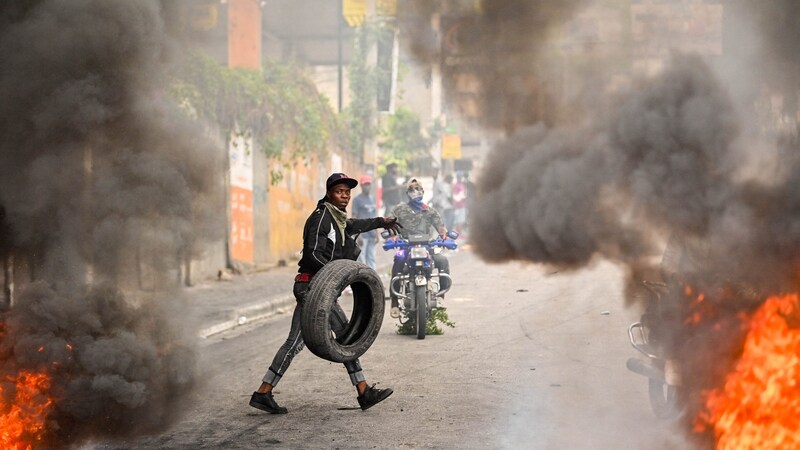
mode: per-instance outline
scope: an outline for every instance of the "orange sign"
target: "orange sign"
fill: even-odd
[[[254,145],[251,133],[247,132],[233,132],[229,144],[230,184],[230,206],[231,210],[230,235],[230,255],[231,259],[244,262],[254,263],[254,255],[253,176],[253,151]]]
[[[231,226],[230,235],[231,255],[232,259],[245,262],[254,262],[254,241],[253,218],[253,195],[252,191],[231,185]]]
[[[442,159],[452,159],[456,160],[462,158],[461,144],[461,140],[460,135],[456,134],[444,134],[442,138]]]

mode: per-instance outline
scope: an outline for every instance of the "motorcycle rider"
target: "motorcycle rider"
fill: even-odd
[[[411,235],[431,235],[431,228],[444,239],[447,232],[439,212],[423,202],[424,191],[420,183],[415,179],[411,179],[407,187],[408,202],[396,206],[391,213],[403,227],[400,231],[400,235],[406,240]],[[449,274],[449,262],[443,254],[432,254],[434,265],[442,273]],[[404,266],[404,260],[395,255],[392,271],[392,278],[402,273]],[[391,317],[396,318],[400,316],[399,303],[398,297],[391,293],[391,306],[390,313]],[[449,288],[451,282],[448,277],[442,277],[440,281],[442,290]]]
[[[350,199],[351,189],[357,186],[358,182],[342,173],[334,173],[326,181],[326,196],[319,201],[316,208],[307,219],[303,232],[303,250],[293,290],[297,303],[293,314],[289,336],[276,354],[257,391],[252,394],[249,405],[272,414],[286,414],[287,409],[278,405],[272,395],[272,390],[286,372],[292,360],[304,347],[300,323],[305,298],[312,278],[328,262],[338,259],[356,260],[358,249],[352,236],[359,233],[383,227],[396,235],[399,227],[396,219],[391,217],[348,219],[346,209]],[[359,361],[355,360],[344,364],[352,383],[357,388],[359,405],[363,411],[386,399],[393,391],[389,389],[378,389],[374,386],[368,386]],[[341,307],[336,303],[331,318],[331,328],[337,335],[347,327],[347,317]]]

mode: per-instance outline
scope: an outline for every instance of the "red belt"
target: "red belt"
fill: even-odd
[[[298,273],[295,278],[295,282],[310,282],[313,277],[314,276],[306,273]]]

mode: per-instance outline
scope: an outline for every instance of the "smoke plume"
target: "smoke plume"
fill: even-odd
[[[682,281],[713,297],[718,310],[715,325],[693,327],[691,344],[677,351],[694,413],[689,418],[695,418],[704,389],[719,385],[741,348],[742,330],[738,314],[754,310],[768,295],[797,289],[800,203],[800,160],[797,156],[796,122],[800,75],[798,7],[797,1],[726,2],[723,28],[726,35],[723,52],[714,65],[759,74],[736,74],[738,85],[725,73],[717,74],[704,57],[674,53],[656,75],[629,73],[624,82],[586,97],[572,120],[550,120],[535,113],[542,103],[527,100],[518,111],[519,99],[539,98],[539,87],[518,82],[517,71],[541,79],[547,59],[541,50],[551,37],[544,30],[566,23],[580,6],[597,6],[598,2],[503,2],[486,0],[470,20],[483,26],[474,27],[468,62],[459,67],[479,80],[482,102],[475,111],[482,122],[496,127],[500,118],[507,135],[487,156],[479,177],[478,197],[470,211],[470,230],[475,251],[489,261],[527,260],[569,269],[585,267],[597,258],[611,259],[627,267],[633,281],[644,268],[657,271],[656,259],[670,236],[698,249],[702,256]],[[755,103],[760,95],[769,101],[781,93],[784,107],[781,123],[796,121],[788,131],[795,136],[775,138],[773,118],[757,117]],[[679,345],[691,335],[679,312],[661,326],[666,346]],[[762,43],[758,50],[743,53],[734,47],[741,37],[730,37],[736,23],[746,23],[760,34],[751,41]],[[571,72],[564,68],[564,77],[588,77],[584,85],[609,85],[602,76],[617,68],[600,60],[593,71]],[[456,85],[461,74],[444,68],[445,85]],[[535,26],[546,11],[544,28]],[[742,80],[762,86],[743,86]],[[486,30],[509,30],[494,34]],[[747,62],[735,58],[747,55]]]
[[[737,134],[736,117],[723,90],[719,88],[712,73],[697,57],[677,57],[672,69],[641,87],[623,102],[613,117],[580,127],[550,129],[540,126],[518,131],[495,149],[482,174],[481,193],[472,223],[483,238],[474,243],[479,252],[491,260],[527,259],[567,267],[587,265],[597,254],[627,261],[651,253],[654,242],[647,241],[651,230],[674,230],[706,236],[712,223],[725,209],[733,175],[727,153]]]
[[[743,2],[741,6],[756,17],[757,25],[764,43],[762,49],[763,53],[774,62],[781,63],[800,63],[800,56],[797,51],[797,46],[800,42],[800,4],[791,0],[771,0],[760,2]]]
[[[760,100],[763,103],[772,103],[766,98],[771,94],[780,95],[780,103],[769,106],[781,121],[796,121],[800,108],[800,99],[797,92],[800,88],[800,55],[796,50],[800,42],[800,4],[791,0],[773,0],[756,2],[738,0],[725,3],[726,18],[732,25],[728,27],[725,39],[725,51],[736,58],[728,57],[729,65],[724,68],[726,77],[742,84],[736,88],[744,99],[751,104]],[[740,81],[736,77],[745,79]]]
[[[797,212],[794,192],[800,167],[792,151],[794,141],[743,141],[740,136],[745,113],[737,109],[734,96],[701,57],[674,54],[667,69],[655,77],[637,82],[590,114],[578,126],[549,127],[542,125],[516,130],[489,155],[479,185],[480,194],[470,223],[481,238],[475,241],[476,250],[489,260],[527,259],[563,267],[581,267],[596,257],[605,257],[635,266],[642,256],[656,254],[668,235],[676,233],[713,242],[715,269],[730,278],[745,279],[771,292],[781,291],[795,279],[793,250],[800,241],[800,234],[791,227]],[[781,162],[771,173],[753,173],[747,153],[757,153]],[[769,49],[792,43],[796,30],[785,27],[785,34],[767,39]],[[778,5],[770,4],[759,18],[778,13]]]
[[[45,372],[51,379],[50,395],[56,400],[48,418],[44,443],[61,448],[93,435],[108,436],[133,434],[166,426],[176,413],[176,400],[187,393],[195,380],[195,356],[184,332],[168,318],[180,308],[176,295],[169,287],[177,285],[176,267],[202,251],[202,240],[220,225],[212,213],[220,202],[216,151],[196,126],[176,112],[166,97],[164,70],[172,51],[163,6],[157,1],[95,0],[8,0],[0,4],[0,98],[0,203],[4,211],[0,247],[15,256],[18,279],[31,279],[17,290],[14,307],[5,313],[0,350],[0,372],[10,378],[21,371]],[[13,383],[3,382],[3,408],[13,400]]]
[[[411,20],[404,21],[405,33],[411,38],[410,49],[423,61],[442,61],[443,86],[451,103],[463,113],[471,114],[480,109],[480,121],[485,126],[497,129],[511,129],[544,121],[551,122],[555,120],[557,111],[547,81],[548,68],[541,65],[539,56],[544,42],[553,33],[556,26],[566,21],[587,0],[497,0],[480,2],[480,8],[457,7],[454,2],[433,2],[425,0],[413,0],[409,3]],[[441,11],[439,37],[431,36],[430,17]],[[424,20],[412,20],[421,16]]]

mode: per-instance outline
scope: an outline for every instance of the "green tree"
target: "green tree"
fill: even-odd
[[[299,159],[326,155],[330,146],[347,147],[339,117],[332,111],[326,98],[318,93],[314,84],[297,65],[267,62],[263,71],[221,66],[206,56],[197,54],[189,57],[173,75],[172,96],[188,115],[215,124],[225,136],[236,127],[251,131],[256,141],[268,158],[280,161],[287,165]],[[277,173],[273,181],[281,176]]]
[[[431,147],[441,136],[441,126],[437,123],[430,127],[423,133],[420,120],[414,111],[405,107],[400,107],[392,114],[387,116],[382,130],[379,145],[382,151],[382,161],[385,165],[390,162],[395,162],[403,169],[419,173],[432,167],[433,161],[430,151]]]
[[[381,132],[381,141],[379,145],[384,152],[386,159],[411,161],[418,157],[427,154],[430,144],[429,140],[422,134],[419,117],[411,110],[402,106],[396,110],[394,114],[387,116],[385,128]]]

